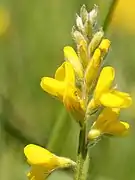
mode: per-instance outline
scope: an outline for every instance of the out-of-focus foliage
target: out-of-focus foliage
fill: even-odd
[[[65,111],[60,103],[52,98],[42,91],[39,84],[42,76],[51,76],[63,60],[63,47],[66,45],[73,45],[70,32],[74,21],[75,14],[80,8],[82,4],[86,4],[89,10],[93,7],[93,4],[98,4],[100,9],[100,21],[102,25],[108,11],[111,0],[106,1],[104,0],[75,0],[64,1],[60,0],[50,1],[43,0],[35,1],[37,0],[29,1],[25,0],[21,1],[15,0],[0,0],[0,9],[4,9],[7,14],[0,15],[0,28],[2,28],[1,23],[6,27],[0,35],[0,143],[0,180],[27,180],[26,173],[29,169],[23,154],[23,149],[26,144],[31,143],[42,145],[58,155],[66,156],[76,160],[76,154],[78,126]],[[135,116],[134,109],[135,107],[134,102],[132,107],[121,115],[120,120],[128,119],[131,124],[131,132],[127,138],[119,139],[112,138],[111,140],[106,138],[92,149],[91,156],[91,167],[90,165],[91,180],[135,180],[135,145],[134,141],[135,131]],[[135,11],[130,12],[134,7],[134,0],[126,1],[118,0],[119,2],[114,15],[117,17],[117,23],[112,23],[105,35],[113,42],[108,57],[107,64],[115,66],[119,88],[131,93],[134,101],[135,95],[135,53],[134,51],[135,37],[134,31],[135,27],[134,21]],[[57,179],[71,180],[71,171],[57,171],[49,177],[50,180]],[[2,17],[6,19],[1,20]]]

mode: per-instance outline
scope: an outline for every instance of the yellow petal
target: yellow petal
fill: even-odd
[[[32,165],[41,166],[40,169],[44,167],[45,171],[49,172],[50,171],[57,167],[59,164],[58,159],[57,161],[57,156],[56,156],[47,150],[39,146],[32,144],[27,145],[24,149],[24,153],[27,158],[28,163]]]
[[[43,77],[41,80],[41,83],[40,84],[43,90],[52,95],[56,97],[57,97],[62,100],[64,91],[65,85],[64,83],[59,81],[52,78],[47,77]]]
[[[55,79],[59,81],[64,81],[65,77],[65,62],[56,70],[55,75]]]
[[[99,129],[102,131],[104,131],[104,130],[109,123],[113,121],[113,122],[116,121],[117,121],[119,113],[118,111],[117,113],[111,108],[104,108],[102,112],[101,112],[93,126],[94,128]]]
[[[106,93],[102,94],[102,97],[101,95],[100,100],[101,104],[107,107],[118,108],[126,108],[130,106],[132,102],[132,100],[129,94],[127,93],[125,93],[117,91],[113,91],[112,93]]]
[[[107,39],[103,39],[100,44],[99,47],[99,48],[101,51],[103,56],[108,52],[111,42]]]
[[[91,130],[90,131],[90,137],[92,137],[92,133],[91,135],[92,130],[95,130],[92,132],[100,132],[102,134],[106,134],[115,135],[117,136],[126,134],[126,132],[127,132],[129,128],[129,124],[125,122],[121,121],[118,120],[119,113],[120,109],[112,108],[104,108],[104,109],[98,117],[96,121],[94,123]]]
[[[113,67],[109,66],[105,67],[104,67],[101,72],[98,80],[97,85],[95,89],[94,95],[94,99],[99,99],[100,96],[104,93],[108,92],[110,89],[112,85],[115,75],[115,71]]]
[[[72,64],[68,62],[65,62],[65,80],[64,80],[67,85],[72,84],[74,87],[75,85],[75,74]]]
[[[128,132],[129,128],[129,124],[125,122],[121,121],[117,121],[109,123],[107,127],[106,128],[104,133],[113,135],[118,136],[124,135]]]
[[[90,61],[86,69],[85,76],[85,80],[88,88],[90,89],[92,84],[96,79],[99,71],[101,60],[101,53],[100,49],[97,48],[94,53],[93,56]]]
[[[65,47],[64,48],[64,55],[66,60],[71,63],[78,77],[81,78],[83,77],[83,69],[80,61],[76,53],[72,47],[68,46],[67,46]]]
[[[49,174],[50,172],[47,171],[49,170],[46,170],[40,166],[32,166],[31,170],[30,171],[27,175],[27,176],[29,180],[45,180]]]

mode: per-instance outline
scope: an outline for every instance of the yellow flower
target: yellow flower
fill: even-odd
[[[72,66],[69,62],[65,62],[56,70],[55,77],[56,78],[44,77],[43,77],[40,84],[43,90],[56,97],[63,102],[68,111],[74,115],[72,116],[76,116],[76,119],[79,120],[79,121],[84,119],[84,107],[83,102],[81,99],[81,93],[79,89],[77,87],[76,89],[75,75],[74,70]]]
[[[108,67],[104,67],[101,72],[95,89],[92,101],[89,103],[88,108],[89,110],[90,108],[92,109],[97,107],[101,105],[106,106],[104,107],[119,108],[126,108],[130,106],[132,102],[132,100],[129,94],[127,93],[121,92],[117,90],[112,87],[113,86],[113,82],[115,77],[115,69],[109,66]]]
[[[27,162],[31,165],[31,169],[29,173],[27,175],[30,180],[43,180],[54,170],[58,168],[64,168],[77,165],[73,161],[67,158],[61,157],[59,157],[53,154],[46,149],[43,148],[39,146],[32,144],[28,144],[24,149],[24,153],[27,159]]]
[[[129,124],[125,122],[121,121],[118,120],[120,109],[112,108],[104,108],[104,109],[101,113],[97,119],[94,123],[90,131],[89,130],[88,139],[94,139],[98,137],[103,134],[113,135],[116,136],[120,136],[124,135],[128,132],[129,128]]]

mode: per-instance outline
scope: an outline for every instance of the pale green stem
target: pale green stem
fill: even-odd
[[[112,20],[114,12],[116,8],[118,1],[119,0],[112,0],[112,2],[109,9],[108,13],[105,19],[103,24],[103,28],[104,32],[106,32],[108,27],[109,27],[110,24]]]
[[[85,180],[84,167],[84,165],[87,153],[86,142],[86,125],[84,122],[84,126],[80,129],[79,141],[78,150],[77,165],[76,169],[75,176],[74,180]]]

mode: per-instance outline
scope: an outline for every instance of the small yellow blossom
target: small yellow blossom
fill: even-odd
[[[101,105],[108,107],[115,108],[126,108],[130,106],[132,102],[132,100],[129,94],[127,93],[121,92],[117,90],[112,87],[113,86],[113,82],[115,77],[115,71],[113,67],[107,66],[108,67],[104,67],[101,72],[95,89],[94,92],[93,98],[89,104],[88,107],[88,109],[92,109],[97,107]]]
[[[74,70],[70,62],[65,62],[56,70],[55,77],[56,78],[44,77],[43,77],[40,84],[43,90],[56,97],[63,102],[68,111],[75,116],[76,116],[77,120],[79,121],[83,119],[84,119],[84,109],[83,102],[81,99],[81,94],[80,90],[76,87],[75,76]]]
[[[98,117],[96,121],[94,123],[90,131],[89,130],[88,139],[94,139],[98,137],[103,134],[113,135],[116,136],[120,136],[124,135],[128,132],[129,128],[129,124],[125,122],[121,121],[118,120],[120,109],[112,108],[105,108]]]
[[[28,144],[24,149],[24,153],[27,159],[27,162],[31,165],[31,169],[29,173],[27,175],[30,180],[43,180],[54,170],[58,168],[64,168],[77,165],[73,161],[67,158],[57,156],[48,151],[48,150],[41,147],[33,144]]]

